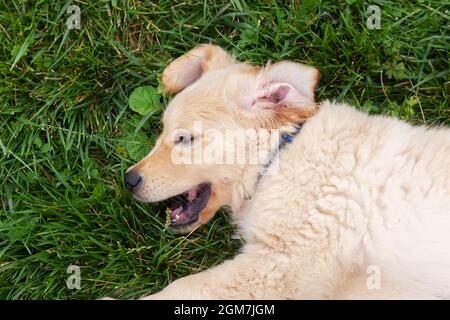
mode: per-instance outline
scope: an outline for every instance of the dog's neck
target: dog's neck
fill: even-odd
[[[270,172],[274,163],[278,161],[277,158],[287,144],[292,143],[294,139],[300,131],[304,123],[300,123],[289,127],[285,130],[281,130],[279,140],[277,145],[273,147],[270,143],[262,143],[257,146],[257,152],[264,152],[269,155],[263,164],[252,165],[248,164],[243,168],[241,178],[233,187],[233,190],[231,200],[231,208],[233,215],[238,216],[247,203],[253,196],[256,190],[258,184],[261,178],[266,175],[277,174],[274,171]]]

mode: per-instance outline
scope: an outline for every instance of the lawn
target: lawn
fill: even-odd
[[[319,67],[322,77],[317,92],[318,100],[331,99],[348,102],[367,112],[395,116],[415,124],[450,125],[449,95],[450,7],[447,1],[262,1],[162,1],[114,0],[88,1],[0,0],[0,299],[92,299],[107,295],[119,298],[133,298],[159,290],[172,280],[217,264],[236,253],[242,242],[233,236],[233,228],[226,213],[221,213],[210,223],[187,236],[175,235],[167,228],[165,210],[161,205],[141,204],[134,201],[123,185],[124,171],[150,150],[160,129],[161,108],[142,115],[131,110],[127,101],[135,88],[145,86],[160,88],[159,77],[167,63],[199,43],[212,42],[223,46],[241,60],[258,64],[289,59]],[[366,24],[367,6],[377,3],[382,11],[380,29],[369,29]],[[81,17],[80,29],[67,29],[66,20],[71,17],[66,11],[71,4],[79,5]],[[69,265],[79,266],[81,274],[80,289],[69,289],[66,284]],[[160,99],[163,106],[171,98],[160,94]]]

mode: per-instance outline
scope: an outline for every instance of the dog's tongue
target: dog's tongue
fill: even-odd
[[[210,194],[210,188],[205,187],[205,185],[199,185],[192,188],[183,195],[185,197],[185,201],[175,201],[170,208],[170,217],[172,225],[181,225],[190,223],[194,220],[198,218],[198,214],[205,206],[209,198]]]
[[[184,206],[180,205],[179,206],[175,208],[171,208],[170,213],[170,217],[172,222],[176,222],[177,224],[181,224],[190,220],[191,210],[192,209],[189,205],[183,212],[183,207]],[[187,196],[186,196],[188,203],[192,203],[198,196],[201,190],[201,186],[196,186],[189,190]]]
[[[192,202],[196,197],[197,199],[199,192],[200,194],[201,188],[200,186],[195,186],[197,187],[194,187],[188,191],[187,200],[190,202]]]
[[[170,211],[170,217],[171,221],[175,223],[180,224],[184,223],[190,220],[190,217],[188,213],[187,212],[183,212],[183,206],[179,206],[178,208],[172,209]]]
[[[171,214],[171,218],[173,218],[177,215],[178,215],[182,212],[183,208],[182,206],[177,207],[179,208],[171,209],[170,216]]]

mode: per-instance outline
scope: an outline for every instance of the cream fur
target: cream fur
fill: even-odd
[[[164,72],[169,92],[180,92],[170,104],[164,116],[164,131],[152,153],[134,167],[144,178],[144,186],[135,196],[142,201],[158,201],[183,191],[207,179],[212,182],[215,195],[195,227],[208,221],[220,206],[228,205],[246,243],[238,256],[209,270],[176,280],[162,291],[145,299],[379,299],[450,298],[450,129],[415,127],[395,119],[379,116],[370,116],[346,105],[326,101],[319,105],[318,112],[307,120],[293,142],[280,152],[279,173],[256,180],[262,166],[190,166],[179,168],[170,165],[167,155],[174,146],[168,137],[178,127],[188,128],[193,119],[201,118],[207,126],[223,128],[256,126],[260,124],[282,126],[285,118],[272,114],[286,109],[271,107],[267,100],[257,101],[262,92],[271,92],[283,85],[290,89],[286,104],[309,112],[316,109],[312,96],[317,78],[315,70],[306,66],[283,63],[261,70],[247,65],[237,63],[222,50],[205,46],[199,50],[209,50],[192,58],[189,54],[174,61]],[[197,65],[205,61],[197,57],[213,57],[215,52],[220,58],[217,67],[208,59],[208,72],[202,76]],[[367,285],[372,267],[380,271],[380,289],[371,289]]]
[[[213,269],[175,281],[160,293],[150,298],[177,298],[200,299],[219,298],[240,299],[244,298],[275,299],[355,298],[441,298],[450,296],[450,130],[414,127],[394,119],[377,116],[369,116],[346,105],[324,102],[318,113],[306,122],[299,136],[280,154],[280,173],[273,176],[264,176],[258,185],[252,198],[241,211],[234,213],[246,242],[241,254]],[[377,265],[381,272],[381,290],[368,290],[366,284],[369,275],[364,273],[369,265]]]

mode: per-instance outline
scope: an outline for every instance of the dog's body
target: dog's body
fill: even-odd
[[[245,242],[240,254],[216,267],[175,281],[158,294],[147,297],[153,299],[208,299],[212,298],[227,299],[396,298],[443,298],[450,296],[450,129],[414,127],[395,119],[365,114],[347,106],[324,101],[310,116],[292,142],[285,145],[272,165],[278,165],[277,174],[260,176],[263,166],[245,164],[235,176],[227,170],[227,177],[233,176],[232,182],[221,185],[211,177],[213,199],[227,199],[214,206],[213,211],[222,205],[229,205]],[[135,196],[141,199],[161,200],[180,192],[167,193],[158,199],[146,186]],[[146,180],[149,168],[147,164],[138,166]],[[290,120],[277,127],[292,125],[296,120]],[[220,194],[220,188],[227,189],[227,197]],[[264,104],[275,99],[270,96],[264,98]],[[272,90],[278,90],[281,85],[296,90],[283,83]],[[208,212],[208,218],[200,221],[204,224],[212,215]],[[193,88],[187,93],[196,94]],[[195,184],[206,180],[202,177]]]

